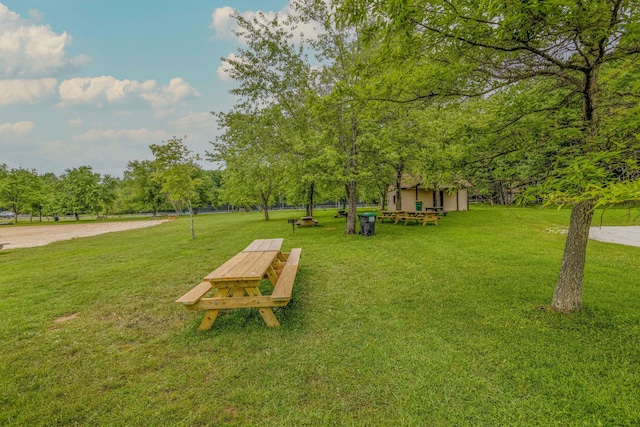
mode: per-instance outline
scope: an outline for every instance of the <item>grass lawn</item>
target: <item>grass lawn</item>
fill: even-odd
[[[321,227],[292,230],[286,220],[302,213],[274,212],[269,222],[259,213],[196,216],[196,240],[191,241],[187,217],[155,227],[55,243],[44,247],[0,251],[0,425],[112,425],[116,426],[333,425],[397,426],[504,425],[640,425],[640,248],[590,241],[584,285],[584,310],[568,317],[543,309],[551,301],[565,240],[559,231],[568,225],[569,210],[474,207],[469,212],[452,212],[436,226],[377,224],[375,237],[344,236],[344,219],[333,219],[334,211],[316,211]],[[235,310],[220,316],[209,332],[196,331],[204,313],[188,311],[172,302],[198,283],[200,279],[257,238],[285,237],[283,250],[301,246],[303,253],[291,304],[274,310],[283,327],[268,329],[256,309]],[[626,210],[609,210],[603,218],[604,225],[627,225]],[[72,315],[76,318],[56,323],[59,317]]]

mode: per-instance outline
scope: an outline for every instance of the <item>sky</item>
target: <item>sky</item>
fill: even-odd
[[[94,172],[121,177],[129,161],[153,159],[149,145],[161,143],[175,137],[182,138],[190,150],[203,156],[219,133],[212,112],[227,111],[234,105],[234,97],[228,92],[236,84],[224,73],[221,58],[236,53],[240,42],[231,33],[235,23],[229,16],[233,8],[249,18],[259,11],[269,15],[286,11],[288,0],[245,1],[203,0],[161,1],[131,0],[0,0],[0,163],[12,168],[34,169],[40,174],[51,172],[61,176],[67,169],[90,165]],[[204,160],[200,163],[207,170],[217,166]]]

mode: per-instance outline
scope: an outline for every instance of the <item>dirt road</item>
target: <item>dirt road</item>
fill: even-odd
[[[3,250],[39,246],[43,246],[56,241],[66,240],[97,235],[111,232],[115,232],[149,227],[159,225],[167,220],[146,220],[144,221],[116,222],[112,222],[85,224],[62,224],[50,226],[33,226],[29,227],[11,226],[4,226],[0,227],[0,244],[4,244]]]

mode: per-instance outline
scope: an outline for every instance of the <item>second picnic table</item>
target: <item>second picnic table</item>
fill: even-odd
[[[401,221],[404,221],[404,225],[411,221],[415,221],[417,223],[421,223],[424,227],[429,221],[436,225],[438,224],[438,218],[435,213],[427,211],[382,211],[379,217],[380,222],[384,222],[385,219],[388,219],[396,224]]]
[[[260,239],[254,241],[242,251],[203,278],[201,283],[175,302],[185,305],[190,310],[207,310],[199,329],[208,331],[214,323],[220,309],[255,307],[259,309],[260,314],[268,326],[281,326],[270,307],[286,306],[291,297],[291,291],[296,274],[301,250],[295,248],[288,254],[281,253],[282,239]],[[265,276],[275,286],[271,295],[262,295],[259,289],[260,283]],[[201,298],[212,289],[216,289],[213,298]]]

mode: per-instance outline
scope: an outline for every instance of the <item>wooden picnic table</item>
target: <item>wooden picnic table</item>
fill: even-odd
[[[378,218],[382,224],[386,218],[387,219],[395,223],[395,219],[398,214],[404,213],[404,211],[381,211],[379,216],[378,217]]]
[[[424,210],[424,212],[438,215],[445,216],[446,216],[448,212],[446,210],[445,211],[443,206],[438,206],[440,207],[426,207]]]
[[[309,226],[314,227],[318,224],[318,220],[315,220],[311,217],[302,217],[296,224],[300,227],[304,227]]]
[[[422,226],[424,226],[429,222],[431,222],[438,226],[438,218],[435,214],[427,212],[421,211],[416,212],[404,212],[404,214],[396,216],[395,225],[400,221],[404,220],[404,225],[408,225],[408,222],[413,221],[417,223],[422,223]]]
[[[293,249],[289,254],[281,253],[282,238],[276,239],[260,239],[254,241],[242,251],[203,278],[201,283],[180,298],[176,302],[191,310],[207,310],[199,329],[204,330],[210,329],[215,321],[220,309],[242,308],[253,307],[258,308],[261,315],[267,325],[272,327],[281,326],[270,307],[286,306],[291,298],[291,293],[297,270],[301,249]],[[259,289],[260,284],[263,278],[268,278],[275,288],[271,295],[263,295]],[[210,291],[216,289],[213,298],[202,298]]]
[[[348,211],[344,209],[339,209],[341,210],[338,210],[336,215],[334,215],[334,218],[340,218],[347,217],[348,215]]]
[[[380,222],[384,222],[384,219],[388,219],[396,224],[403,220],[405,226],[411,221],[418,223],[422,223],[423,226],[430,222],[434,223],[436,226],[438,223],[438,218],[435,213],[427,211],[382,211],[380,217],[379,215]]]

